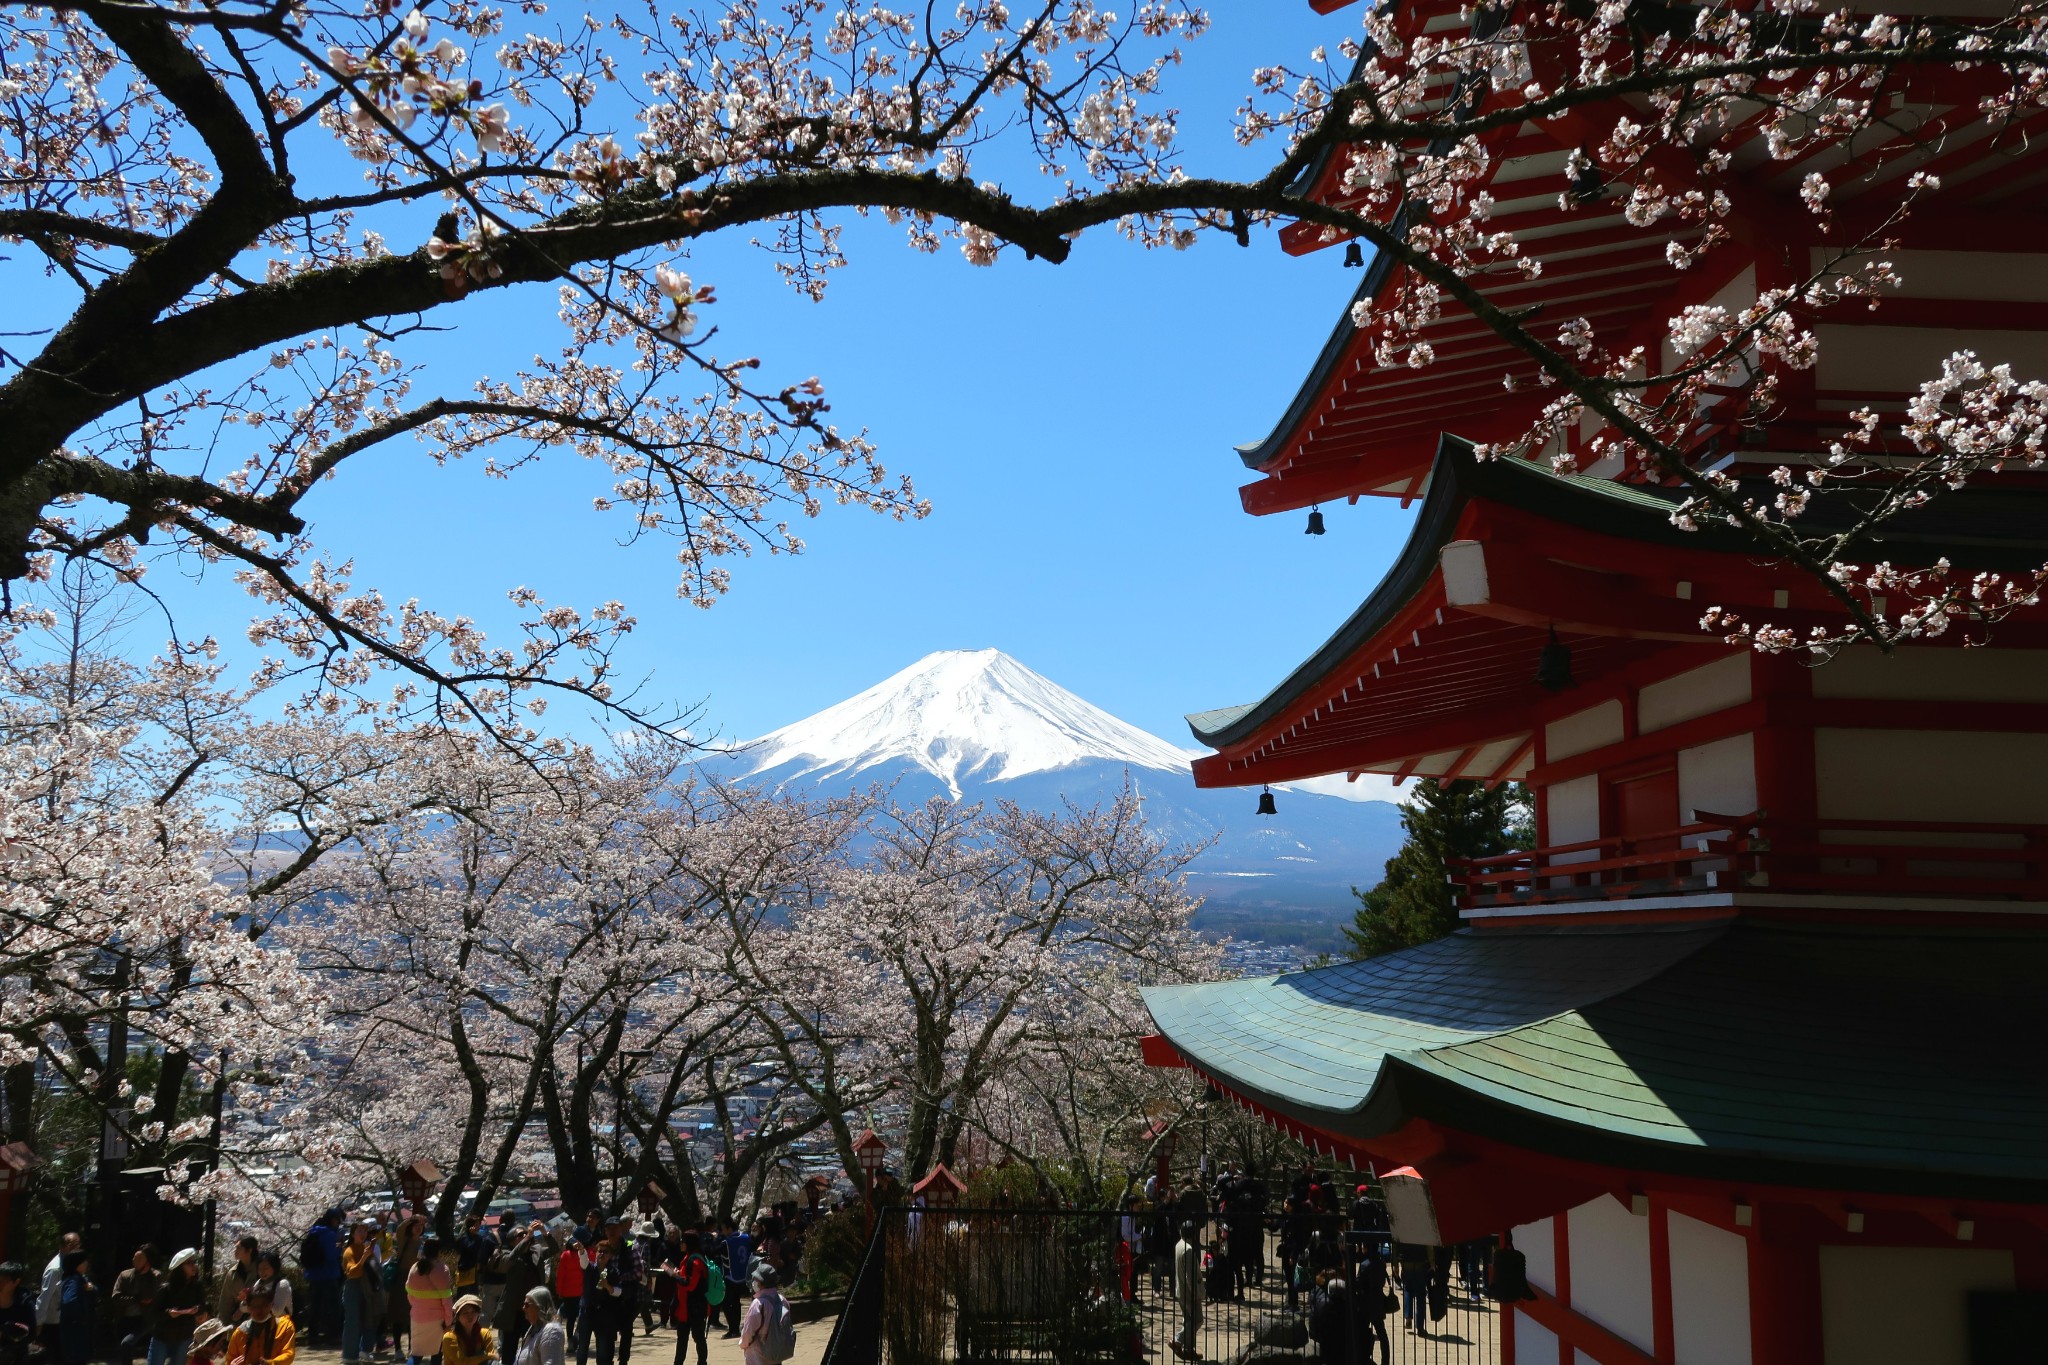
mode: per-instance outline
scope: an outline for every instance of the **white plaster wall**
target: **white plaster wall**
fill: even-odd
[[[1680,818],[1690,823],[1694,811],[1707,811],[1723,815],[1744,815],[1758,808],[1753,737],[1747,733],[1681,751],[1677,754]]]
[[[1544,842],[1551,846],[1581,842],[1599,837],[1599,788],[1597,774],[1588,775],[1552,785],[1546,789],[1547,822]],[[1597,860],[1598,850],[1587,850],[1582,852],[1560,855],[1553,861],[1560,863]]]
[[[2035,702],[2048,701],[2048,650],[2026,650],[1996,647],[1980,649],[1903,647],[1888,656],[1869,646],[1849,649],[1811,673],[1815,697],[1826,698]]]
[[[1554,762],[1619,742],[1623,737],[1623,712],[1619,700],[1610,700],[1599,705],[1550,722],[1545,728],[1545,762]]]
[[[1673,1339],[1676,1365],[1751,1365],[1747,1241],[1737,1234],[1674,1212],[1667,1214],[1670,1255]]]
[[[1664,680],[1643,686],[1638,693],[1638,729],[1645,733],[1746,703],[1751,699],[1751,660],[1746,653],[1733,655]]]
[[[1818,815],[1824,819],[1922,819],[1960,822],[2029,823],[2048,821],[2048,734],[1887,730],[1877,731],[1822,728],[1815,732]]]
[[[1966,1295],[1973,1290],[2011,1291],[2014,1287],[2013,1259],[2010,1252],[1972,1249],[1824,1246],[1820,1248],[1821,1311],[1825,1365],[1970,1365]]]
[[[1555,1296],[1556,1289],[1555,1262],[1555,1235],[1552,1219],[1545,1219],[1512,1229],[1513,1247],[1522,1253],[1525,1258],[1527,1279],[1539,1288]]]
[[[1555,1334],[1517,1309],[1514,1322],[1515,1359],[1516,1365],[1561,1365],[1559,1343]]]
[[[2048,256],[2035,253],[1978,252],[1919,248],[1892,248],[1879,253],[1865,253],[1840,266],[1834,265],[1840,252],[1832,248],[1810,248],[1811,269],[1818,271],[1834,268],[1837,275],[1846,275],[1851,267],[1880,258],[1893,264],[1901,281],[1895,291],[1899,297],[2041,302],[2048,301]]]
[[[1569,1211],[1569,1235],[1571,1308],[1648,1353],[1655,1348],[1649,1250],[1649,1219],[1635,1214],[1609,1194]]]
[[[1820,343],[1816,382],[1822,389],[1912,390],[1941,372],[1942,361],[1956,349],[1974,349],[1981,355],[2010,363],[2016,374],[2037,374],[2048,368],[2048,336],[2038,332],[1973,330],[1858,324],[1822,324],[1813,328]]]

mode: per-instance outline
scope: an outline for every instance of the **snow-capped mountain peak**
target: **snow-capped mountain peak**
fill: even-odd
[[[773,772],[778,780],[854,777],[864,770],[903,762],[933,774],[958,798],[964,781],[998,782],[1087,762],[1102,761],[1185,774],[1191,754],[1117,718],[1043,677],[998,649],[935,652],[859,694],[745,745],[740,758],[748,774]]]

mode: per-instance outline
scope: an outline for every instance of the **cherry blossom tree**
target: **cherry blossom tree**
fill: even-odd
[[[858,1171],[850,1119],[885,1094],[907,1105],[902,1160],[910,1173],[958,1158],[980,1099],[1024,1060],[1083,994],[1104,989],[1103,980],[1176,979],[1206,958],[1188,926],[1194,907],[1180,876],[1193,851],[1172,845],[1146,828],[1136,794],[1128,790],[1106,806],[1045,814],[1006,804],[989,809],[937,800],[914,810],[887,809],[870,824],[871,847],[827,886],[825,895],[791,913],[786,931],[757,933],[735,956],[748,973],[765,1033],[782,1039],[786,1070],[827,1115],[846,1170]]]
[[[10,328],[0,366],[0,582],[43,574],[54,555],[91,558],[135,575],[151,538],[234,567],[262,604],[256,637],[327,689],[359,692],[391,670],[401,698],[526,742],[532,711],[560,691],[648,720],[653,709],[615,691],[612,651],[632,620],[617,603],[578,612],[519,593],[526,639],[494,646],[465,618],[385,598],[303,535],[313,490],[401,436],[497,477],[569,451],[603,468],[596,497],[640,534],[675,537],[686,597],[708,603],[727,587],[730,555],[801,548],[788,522],[836,501],[910,518],[925,506],[858,431],[838,426],[815,379],[770,380],[708,328],[716,288],[686,270],[690,245],[719,233],[758,237],[795,288],[817,296],[837,265],[847,215],[884,215],[921,251],[954,243],[980,265],[1011,252],[1058,264],[1099,225],[1159,247],[1286,222],[1366,241],[1401,269],[1399,299],[1362,317],[1383,355],[1426,369],[1434,355],[1418,332],[1447,309],[1465,310],[1527,360],[1502,377],[1554,391],[1539,420],[1499,452],[1532,454],[1589,420],[1611,451],[1692,493],[1682,518],[1725,518],[1828,586],[1860,635],[1887,642],[1939,630],[1964,600],[1992,615],[2033,599],[2032,581],[1971,581],[1851,563],[1869,527],[1980,472],[2040,458],[2043,391],[1990,356],[1956,355],[1900,423],[1866,419],[1817,486],[1871,469],[1873,451],[1909,458],[1865,491],[1849,531],[1808,531],[1798,518],[1815,485],[1788,469],[1783,494],[1762,499],[1694,466],[1683,432],[1703,393],[1736,389],[1767,409],[1778,381],[1816,358],[1806,311],[1838,298],[1881,299],[1895,225],[1941,194],[1938,175],[1919,171],[1839,212],[1840,178],[1867,175],[1869,156],[1806,177],[1805,203],[1834,234],[1819,266],[1737,308],[1698,304],[1674,316],[1662,352],[1489,302],[1490,276],[1542,269],[1541,253],[1488,226],[1489,135],[1534,120],[1585,129],[1564,212],[1620,212],[1683,272],[1723,249],[1751,148],[1783,160],[1846,141],[1900,166],[1927,149],[1886,122],[1914,81],[1965,78],[1978,120],[2019,137],[2044,99],[2041,13],[2029,3],[1991,19],[1902,18],[1720,0],[1688,8],[1487,0],[1451,29],[1412,36],[1382,7],[1332,50],[1256,69],[1236,124],[1241,140],[1274,144],[1270,166],[1244,181],[1191,174],[1170,84],[1179,50],[1207,21],[1183,0],[1148,0],[1120,14],[1087,0],[864,9],[735,0],[686,13],[628,6],[586,16],[441,3],[410,10],[274,0],[91,0],[75,7],[0,6],[0,237],[22,244],[73,302]],[[556,300],[560,344],[511,375],[429,374],[407,356],[414,332],[460,324],[477,297],[531,285]],[[1335,156],[1346,197],[1328,202],[1295,186]]]

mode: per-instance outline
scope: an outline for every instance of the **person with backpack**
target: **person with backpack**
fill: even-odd
[[[1340,1266],[1324,1272],[1310,1298],[1309,1333],[1318,1346],[1319,1359],[1331,1365],[1356,1365],[1355,1350],[1356,1335],[1350,1286]]]
[[[697,1349],[697,1365],[708,1365],[707,1327],[711,1311],[709,1299],[711,1267],[701,1253],[701,1238],[696,1230],[681,1233],[677,1258],[661,1268],[672,1290],[672,1316],[677,1330],[675,1365],[686,1365],[687,1346],[693,1339]]]
[[[342,1209],[329,1208],[301,1239],[298,1259],[308,1290],[309,1299],[306,1337],[310,1341],[323,1341],[338,1338],[341,1326],[342,1299],[341,1239]]]
[[[745,1365],[780,1365],[793,1357],[797,1346],[796,1326],[789,1305],[779,1292],[779,1276],[772,1265],[760,1261],[751,1272],[752,1297],[744,1314],[739,1339]]]
[[[727,1329],[722,1337],[734,1339],[739,1338],[746,1297],[738,1288],[750,1284],[753,1256],[753,1238],[740,1229],[736,1220],[729,1216],[723,1220],[723,1236],[721,1241],[727,1290],[723,1304]]]

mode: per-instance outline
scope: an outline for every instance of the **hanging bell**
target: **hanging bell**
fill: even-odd
[[[1346,244],[1343,260],[1343,268],[1363,268],[1364,262],[1361,244],[1355,239]]]
[[[1323,516],[1318,507],[1311,509],[1304,534],[1319,536],[1325,534],[1325,525]]]
[[[1277,810],[1273,794],[1269,788],[1264,788],[1259,796],[1256,813],[1263,816],[1277,815]]]
[[[1577,685],[1572,672],[1570,649],[1559,640],[1554,625],[1550,629],[1548,643],[1541,649],[1535,682],[1548,691],[1557,692],[1570,689]]]

